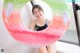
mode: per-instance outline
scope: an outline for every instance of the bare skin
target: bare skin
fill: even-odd
[[[45,23],[44,15],[42,14],[44,14],[43,11],[42,11],[37,8],[35,8],[34,11],[34,15],[36,18],[36,24],[39,26],[43,26]],[[56,49],[55,44],[53,44],[43,47],[38,48],[39,53],[56,53]],[[35,22],[34,18],[31,22],[30,27],[31,30],[34,30]],[[51,23],[49,22],[51,21],[47,20],[48,25]]]
[[[42,47],[38,48],[39,52],[40,53],[56,53],[56,48],[54,44],[51,44],[51,45],[44,47]]]

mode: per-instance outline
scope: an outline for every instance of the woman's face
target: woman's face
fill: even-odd
[[[33,12],[35,17],[38,18],[42,18],[43,14],[43,11],[37,8],[35,8]]]

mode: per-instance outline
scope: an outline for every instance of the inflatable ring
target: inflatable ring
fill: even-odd
[[[69,17],[68,10],[69,12],[68,6],[66,2],[67,1],[62,0],[64,1],[62,2],[59,0],[44,0],[44,2],[45,2],[51,7],[53,11],[52,11],[54,15],[53,16],[52,22],[51,23],[49,27],[44,30],[40,31],[33,31],[26,29],[22,23],[21,17],[19,16],[21,16],[20,12],[22,7],[23,6],[29,1],[27,0],[15,0],[17,1],[13,0],[4,0],[4,3],[2,12],[2,16],[4,24],[6,28],[11,35],[15,40],[20,42],[21,43],[25,44],[29,46],[35,47],[46,46],[50,44],[54,43],[59,40],[66,31],[69,25],[69,21],[70,22],[68,18]],[[7,13],[6,6],[10,7],[9,8]]]

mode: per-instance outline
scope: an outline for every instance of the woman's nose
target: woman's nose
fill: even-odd
[[[39,12],[37,12],[36,15],[39,15]]]

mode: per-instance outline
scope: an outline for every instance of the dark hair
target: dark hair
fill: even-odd
[[[39,5],[34,5],[32,9],[32,13],[34,14],[34,9],[37,8],[42,11],[43,11],[42,7]]]

